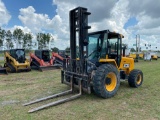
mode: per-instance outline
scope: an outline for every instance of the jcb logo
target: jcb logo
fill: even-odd
[[[129,68],[130,65],[128,64],[123,64],[124,69],[125,68]]]

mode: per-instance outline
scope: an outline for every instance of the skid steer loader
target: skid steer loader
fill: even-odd
[[[48,107],[57,105],[77,98],[81,96],[83,91],[89,94],[92,92],[91,88],[93,88],[93,92],[97,95],[103,98],[109,98],[114,96],[117,92],[119,88],[120,84],[120,79],[126,79],[131,87],[135,87],[136,88],[142,85],[143,79],[143,74],[141,70],[134,69],[134,62],[133,58],[122,57],[122,41],[123,35],[119,34],[120,33],[111,32],[108,30],[99,31],[88,34],[88,30],[91,26],[88,26],[88,15],[90,15],[86,8],[79,7],[70,11],[70,38],[71,58],[65,59],[64,58],[63,69],[61,72],[61,82],[70,86],[70,90],[69,90],[56,94],[46,97],[24,104],[24,105],[28,105],[43,101],[49,99],[57,97],[71,93],[77,89],[79,90],[79,93],[73,95],[57,101],[32,109],[28,112],[34,112]],[[77,51],[77,43],[79,48]],[[78,58],[76,57],[78,53]]]
[[[50,51],[48,50],[35,50],[35,54],[31,53],[30,54],[30,65],[32,69],[36,69],[40,71],[51,70],[56,69],[60,69],[61,65],[59,64],[55,64],[54,61],[55,58],[52,56],[50,59]]]
[[[52,56],[54,63],[59,64],[63,66],[63,61],[65,58],[69,58],[69,56],[67,55],[65,50],[59,50],[58,53],[52,52]]]
[[[1,65],[0,67],[0,75],[8,75],[8,71],[7,73],[6,68],[3,68]]]
[[[16,72],[27,71],[31,71],[29,59],[28,61],[25,57],[25,50],[23,49],[12,49],[8,52],[5,52],[5,56],[3,57],[5,57],[5,61],[4,66],[6,68],[7,72]]]

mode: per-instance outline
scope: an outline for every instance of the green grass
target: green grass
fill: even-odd
[[[4,66],[4,60],[0,60],[0,66]]]
[[[4,57],[4,53],[0,53],[0,57]]]
[[[109,99],[104,99],[100,98],[93,94],[89,95],[88,94],[84,94],[78,99],[53,107],[39,111],[35,113],[29,114],[26,112],[31,108],[35,107],[54,101],[52,100],[44,101],[44,102],[29,106],[24,107],[22,104],[32,100],[53,94],[62,91],[69,89],[69,87],[65,85],[60,83],[60,70],[54,70],[41,72],[35,71],[24,73],[13,73],[6,76],[0,76],[0,119],[3,120],[76,120],[74,119],[81,120],[118,120],[122,119],[127,120],[160,120],[160,92],[159,94],[160,88],[160,60],[157,61],[141,61],[135,64],[135,68],[142,70],[144,75],[144,81],[142,86],[138,88],[130,88],[127,82],[122,82],[117,94],[113,97]]]

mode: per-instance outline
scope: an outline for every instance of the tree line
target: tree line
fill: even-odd
[[[14,29],[12,33],[11,30],[7,30],[7,31],[3,29],[0,26],[0,47],[4,46],[5,47],[8,49],[18,48],[22,48],[30,50],[33,47],[37,46],[37,44],[38,42],[38,49],[44,49],[48,47],[49,47],[49,43],[51,40],[55,40],[51,37],[51,34],[47,33],[40,33],[36,34],[36,36],[37,43],[35,43],[33,41],[33,34],[31,33],[24,33],[24,31],[22,29],[18,28]]]

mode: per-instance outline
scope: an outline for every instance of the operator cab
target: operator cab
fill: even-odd
[[[25,63],[25,54],[24,49],[11,49],[10,51],[10,55],[14,58],[20,63]]]
[[[35,55],[40,59],[41,59],[45,62],[49,62],[50,60],[50,51],[48,50],[35,50]]]
[[[103,30],[105,31],[101,31],[90,33],[88,37],[89,37],[88,52],[88,59],[95,64],[97,65],[95,66],[99,66],[99,59],[115,59],[118,66],[120,65],[121,57],[122,53],[121,49],[122,41],[122,35],[118,33],[112,32],[111,32],[108,30]]]

